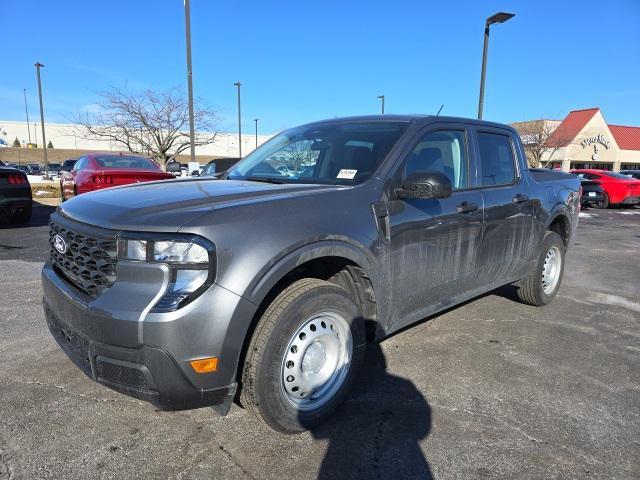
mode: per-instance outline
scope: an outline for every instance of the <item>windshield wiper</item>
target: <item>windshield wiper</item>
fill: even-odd
[[[279,179],[271,177],[250,176],[245,178],[245,180],[250,181],[269,183],[276,184],[284,184],[285,182]]]

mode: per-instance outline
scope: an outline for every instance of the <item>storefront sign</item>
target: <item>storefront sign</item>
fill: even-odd
[[[585,148],[590,145],[595,144],[600,144],[604,146],[609,150],[610,145],[610,141],[602,134],[598,134],[598,135],[586,138],[582,140],[580,144]]]

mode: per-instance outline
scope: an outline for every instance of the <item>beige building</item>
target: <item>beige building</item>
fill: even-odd
[[[571,111],[563,121],[556,124],[546,139],[541,158],[542,165],[567,171],[576,168],[592,168],[618,171],[622,169],[640,169],[640,127],[611,125],[607,124],[602,113],[598,108]],[[526,135],[521,135],[523,143],[536,141],[536,138],[530,138]],[[530,121],[521,124],[530,124],[534,122],[554,122],[549,120]],[[514,128],[518,129],[518,124],[514,124]]]
[[[56,149],[80,150],[85,151],[98,150],[121,151],[124,147],[121,143],[104,140],[94,139],[86,139],[76,135],[77,125],[67,124],[45,123],[45,130],[47,143],[50,141]],[[26,122],[6,121],[0,120],[0,139],[4,140],[11,147],[16,139],[25,147],[29,141],[42,147],[41,128],[39,123],[31,123],[28,130]],[[218,133],[214,142],[208,145],[196,147],[196,155],[216,157],[238,157],[238,135],[233,133]],[[256,141],[255,134],[242,135],[242,152],[244,156],[255,149]],[[259,135],[257,143],[260,145],[269,139],[272,135]]]

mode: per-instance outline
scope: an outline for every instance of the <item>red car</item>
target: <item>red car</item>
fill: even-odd
[[[148,158],[128,153],[88,153],[79,158],[71,171],[63,171],[60,178],[61,195],[64,202],[73,196],[100,189],[129,184],[150,181],[175,178],[174,175],[164,172],[157,163]]]
[[[594,206],[601,208],[607,208],[611,205],[621,204],[624,205],[635,205],[640,203],[640,181],[625,175],[615,172],[605,170],[589,169],[577,169],[570,172],[586,179],[598,182],[602,187],[604,191],[603,200],[600,204]]]

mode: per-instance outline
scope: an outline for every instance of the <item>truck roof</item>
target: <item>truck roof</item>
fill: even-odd
[[[424,114],[379,114],[377,115],[369,115],[342,117],[332,118],[308,123],[307,125],[341,122],[339,123],[374,122],[378,121],[383,122],[400,122],[421,123],[425,125],[430,123],[441,122],[463,123],[468,124],[482,125],[509,129],[514,130],[511,126],[504,124],[482,120],[461,117],[428,115]]]

